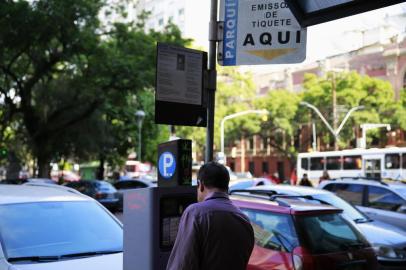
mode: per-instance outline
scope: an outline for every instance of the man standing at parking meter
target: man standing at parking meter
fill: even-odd
[[[227,191],[230,178],[227,169],[221,164],[214,162],[209,162],[201,167],[198,173],[198,203],[190,205],[182,215],[176,240],[167,265],[167,270],[220,270],[224,269],[245,270],[254,245],[254,235],[253,230],[248,218],[235,206],[232,203],[228,197]]]

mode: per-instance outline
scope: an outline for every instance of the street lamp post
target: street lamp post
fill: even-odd
[[[350,109],[347,113],[340,125],[336,130],[331,127],[331,126],[318,109],[313,105],[307,102],[302,101],[300,104],[305,106],[311,109],[316,112],[316,113],[320,118],[329,130],[333,135],[337,143],[339,136],[339,134],[352,113],[357,110],[363,109],[366,107],[362,106],[357,106]]]
[[[269,112],[266,110],[246,110],[248,111],[244,111],[240,112],[225,116],[221,121],[221,151],[223,154],[224,156],[224,127],[225,121],[241,116],[249,114],[258,114],[267,115]]]
[[[138,150],[137,157],[138,155],[138,160],[141,161],[141,148],[142,130],[142,124],[145,117],[145,112],[141,110],[137,110],[135,114],[137,120],[138,130]]]

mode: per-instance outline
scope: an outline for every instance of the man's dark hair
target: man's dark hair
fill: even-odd
[[[205,164],[199,169],[198,176],[198,180],[200,181],[206,186],[210,188],[218,188],[224,190],[228,190],[229,180],[230,182],[230,177],[228,171],[225,166],[219,163],[215,162],[209,162]]]

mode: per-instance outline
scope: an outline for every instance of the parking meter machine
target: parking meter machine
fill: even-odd
[[[178,228],[181,216],[185,209],[191,204],[197,202],[197,190],[195,186],[191,186],[191,167],[192,163],[191,150],[191,140],[177,140],[158,145],[158,187],[129,190],[124,193],[124,270],[162,270],[166,269],[167,262],[178,232]]]

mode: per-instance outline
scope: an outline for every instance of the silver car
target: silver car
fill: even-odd
[[[406,232],[403,231],[391,225],[375,220],[370,219],[354,207],[342,199],[330,192],[324,190],[306,187],[283,185],[273,185],[269,186],[260,186],[247,189],[255,196],[270,196],[274,195],[303,196],[299,199],[309,200],[318,203],[325,203],[334,206],[343,210],[343,215],[348,219],[353,221],[355,225],[372,245],[376,252],[378,258],[378,262],[381,270],[386,270],[405,269],[406,261]]]
[[[333,180],[323,181],[318,187],[333,192],[340,197],[354,205],[360,210],[372,219],[391,224],[406,231],[406,184],[400,183],[386,183],[374,180],[341,179],[339,180]]]
[[[0,185],[0,270],[105,270],[122,270],[123,250],[123,235],[122,224],[98,202],[72,189],[54,185],[32,185],[28,184],[23,186],[7,185]]]

